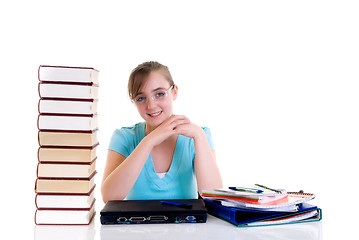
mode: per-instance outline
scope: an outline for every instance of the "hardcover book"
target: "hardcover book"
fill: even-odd
[[[95,198],[94,195],[95,195],[94,191],[95,187],[94,187],[87,193],[77,193],[69,194],[47,193],[37,193],[35,199],[35,204],[37,208],[45,209],[46,208],[78,208],[76,209],[83,208],[90,208]]]
[[[97,108],[98,102],[97,100],[89,99],[60,99],[44,98],[39,100],[39,113],[58,114],[75,114],[92,115],[97,113]]]
[[[88,131],[92,131],[98,128],[98,119],[97,115],[56,115],[40,114],[38,118],[38,129],[41,130],[61,130]]]
[[[35,224],[40,225],[46,224],[47,225],[88,225],[91,221],[94,216],[95,212],[94,205],[95,207],[95,199],[90,208],[84,209],[70,209],[72,208],[64,209],[47,209],[38,208],[35,213]]]
[[[38,164],[37,173],[37,177],[42,178],[52,178],[50,177],[57,178],[87,178],[91,176],[95,171],[95,167],[96,161],[91,161],[93,162],[78,164],[80,163],[73,164],[72,162],[71,164],[67,163],[43,163],[39,162]]]
[[[60,66],[40,65],[38,71],[38,75],[39,81],[59,82],[74,83],[91,83],[98,84],[98,77],[99,71],[93,68],[87,67],[80,67]]]
[[[98,99],[98,86],[96,85],[84,85],[64,84],[46,83],[40,82],[39,85],[39,94],[40,98],[57,98],[80,99]]]
[[[39,162],[71,162],[78,163],[91,162],[95,160],[96,158],[96,150],[97,144],[96,146],[88,148],[62,147],[64,148],[56,147],[39,147],[38,152],[38,158]]]
[[[37,178],[35,188],[36,193],[58,193],[56,194],[63,193],[69,194],[78,193],[87,193],[95,186],[94,177],[95,173],[89,178],[75,178],[71,179],[67,178]]]
[[[38,140],[40,147],[67,147],[65,146],[91,148],[96,145],[98,145],[97,134],[98,130],[96,129],[93,131],[86,132],[72,131],[38,131]]]

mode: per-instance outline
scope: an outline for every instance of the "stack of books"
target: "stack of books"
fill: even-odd
[[[39,144],[37,176],[35,189],[36,195],[35,201],[37,209],[35,215],[35,224],[58,225],[74,225],[89,224],[95,213],[95,199],[94,194],[95,184],[94,177],[96,173],[95,167],[96,161],[97,133],[98,129],[97,118],[98,84],[98,71],[92,68],[76,67],[52,66],[41,65],[38,72],[39,84],[39,93],[38,140]]]
[[[321,209],[316,206],[306,203],[315,198],[314,194],[299,192],[288,192],[284,189],[276,189],[267,187],[256,183],[255,185],[246,187],[230,187],[227,189],[219,189],[211,191],[204,190],[202,193],[209,213],[228,221],[240,227],[261,226],[285,224],[316,221],[320,221],[322,217]]]

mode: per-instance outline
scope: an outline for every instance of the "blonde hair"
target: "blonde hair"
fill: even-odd
[[[174,85],[174,82],[167,66],[161,64],[161,63],[154,61],[149,61],[143,63],[139,65],[134,69],[132,71],[129,78],[128,85],[128,93],[131,100],[133,100],[137,95],[141,88],[146,82],[146,80],[148,76],[151,72],[157,71],[161,72],[163,76],[164,76],[171,86]]]

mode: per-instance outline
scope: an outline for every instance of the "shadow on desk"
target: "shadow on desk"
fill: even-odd
[[[275,240],[285,239],[294,240],[322,240],[322,222],[317,222],[293,224],[261,227],[239,228],[227,222],[212,216],[208,215],[207,223],[201,223],[193,224],[189,223],[175,224],[144,224],[122,225],[101,225],[96,217],[93,222],[87,226],[53,226],[39,225],[35,226],[34,235],[34,240],[68,240],[72,239],[81,240],[95,240],[95,229],[100,228],[100,234],[101,240],[134,239],[169,239],[173,240],[178,239],[185,240],[196,239],[249,239],[254,240],[258,239]]]
[[[197,239],[261,239],[272,240],[287,239],[300,240],[304,239],[309,240],[322,240],[322,227],[321,222],[306,223],[261,227],[239,228],[229,223],[215,217],[208,215],[207,223],[195,224],[155,224],[151,225],[147,224],[137,225],[107,225],[101,226],[100,236],[101,234],[101,240],[132,239],[182,239]]]

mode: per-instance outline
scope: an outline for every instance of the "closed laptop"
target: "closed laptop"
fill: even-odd
[[[174,200],[116,200],[107,202],[100,213],[101,217],[100,217],[102,225],[115,224],[143,224],[166,223],[205,223],[207,219],[207,211],[203,199],[180,199]]]

